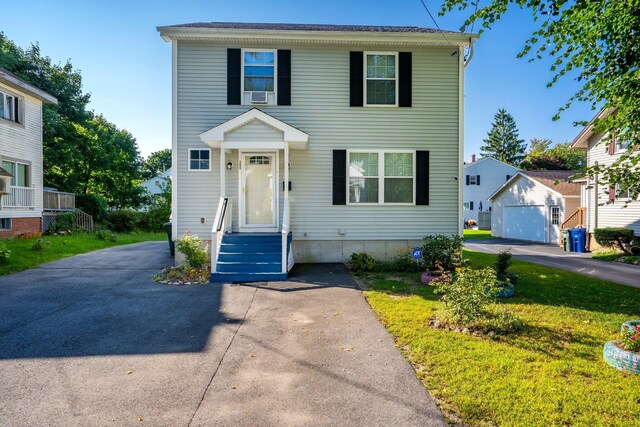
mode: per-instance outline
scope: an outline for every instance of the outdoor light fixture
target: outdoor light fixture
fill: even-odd
[[[291,170],[291,164],[289,161],[288,165],[288,169]]]
[[[233,168],[233,164],[232,162],[228,162],[226,165],[226,169],[229,170],[231,170]]]

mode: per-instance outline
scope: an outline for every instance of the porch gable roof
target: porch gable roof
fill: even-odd
[[[219,148],[227,145],[225,139],[227,134],[257,120],[273,128],[283,132],[283,140],[291,149],[307,149],[308,145],[309,135],[294,127],[256,108],[254,108],[221,124],[206,131],[199,135],[202,142],[214,148]]]

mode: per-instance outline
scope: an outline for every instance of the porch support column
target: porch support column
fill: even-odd
[[[226,172],[225,151],[224,147],[221,146],[220,151],[220,197],[225,197],[226,193],[226,185],[225,178]]]
[[[284,150],[284,204],[282,224],[282,260],[281,269],[282,273],[287,273],[288,269],[287,262],[288,264],[288,250],[287,246],[288,238],[288,234],[290,229],[289,196],[289,144],[285,141]]]
[[[285,206],[289,207],[289,149],[288,142],[286,145],[285,143],[284,154],[284,196]],[[283,221],[287,220],[286,221],[287,226],[289,226],[289,218],[283,218]]]

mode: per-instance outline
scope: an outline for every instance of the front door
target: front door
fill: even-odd
[[[549,225],[549,243],[558,244],[560,240],[560,206],[550,206]]]
[[[241,153],[240,185],[240,222],[242,231],[277,231],[277,175],[277,155],[274,151],[265,153]]]

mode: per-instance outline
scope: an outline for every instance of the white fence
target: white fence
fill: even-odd
[[[489,211],[484,211],[482,212],[478,212],[478,229],[481,230],[491,230],[491,212]]]
[[[9,208],[35,208],[35,188],[25,187],[11,186],[11,190],[10,194],[2,195],[2,206]]]

